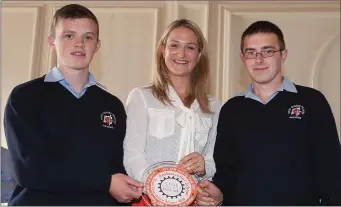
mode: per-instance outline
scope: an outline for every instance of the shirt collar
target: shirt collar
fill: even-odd
[[[277,90],[276,92],[283,91],[285,90],[286,91],[294,93],[297,93],[297,90],[294,84],[290,81],[287,78],[283,77],[283,80],[280,86]],[[252,91],[253,87],[253,84],[250,84],[250,85],[246,91],[239,94],[236,96],[245,96],[245,98],[250,98],[256,96]]]
[[[64,77],[59,69],[55,66],[45,77],[44,82],[58,82],[63,81],[67,82],[67,81]],[[97,82],[93,75],[89,72],[89,75],[88,82],[85,86],[85,87],[89,87],[95,85],[96,85],[101,88],[105,90],[106,90],[105,86]]]
[[[195,111],[199,109],[200,107],[199,103],[198,103],[197,99],[194,100],[190,107],[190,108],[185,107],[183,103],[174,88],[174,87],[169,84],[168,83],[168,87],[167,94],[174,105],[180,108],[184,111],[194,110]]]
[[[279,91],[284,91],[284,90],[289,92],[296,93],[297,93],[297,90],[294,84],[286,78],[284,77],[283,76],[283,81],[280,86],[278,90]]]
[[[60,71],[57,67],[54,67],[45,77],[44,82],[57,82],[61,81],[65,79]]]

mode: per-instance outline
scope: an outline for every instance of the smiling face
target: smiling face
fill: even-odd
[[[60,19],[55,29],[55,37],[50,36],[48,40],[51,47],[56,51],[57,57],[57,67],[61,69],[88,70],[89,65],[94,55],[98,50],[100,46],[100,40],[98,40],[98,26],[92,19],[86,18],[80,18],[74,19],[68,18],[66,19]]]
[[[198,39],[195,33],[191,29],[184,27],[179,27],[171,31],[163,48],[162,52],[165,63],[168,69],[168,74],[170,78],[175,77],[173,76],[190,77],[191,73],[195,67],[198,61],[200,54],[199,52]]]
[[[276,34],[270,33],[257,33],[245,37],[244,41],[244,45],[242,50],[244,54],[241,54],[241,58],[249,75],[254,83],[261,84],[267,84],[271,83],[275,81],[276,82],[281,79],[282,73],[282,69],[285,59],[287,55],[287,50],[278,51],[280,48]],[[261,52],[265,53],[271,51],[276,51],[273,56],[264,58],[261,54],[257,54],[256,58],[252,59],[248,59],[243,56],[246,54],[244,53]]]

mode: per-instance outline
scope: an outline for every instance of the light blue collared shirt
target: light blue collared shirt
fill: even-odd
[[[267,104],[268,103],[281,91],[285,90],[293,93],[297,93],[297,90],[294,84],[290,81],[284,77],[283,76],[283,80],[280,86],[277,90],[277,91],[272,94],[266,102],[267,103],[263,103],[263,102],[256,94],[252,92],[253,86],[253,84],[251,84],[247,90],[248,91],[246,91],[242,93],[237,95],[238,96],[245,96],[245,98],[250,98],[259,102],[263,104]]]
[[[89,72],[89,75],[88,82],[81,91],[80,93],[77,93],[67,81],[64,77],[60,71],[57,67],[54,67],[45,77],[44,82],[58,82],[63,86],[77,98],[79,99],[80,98],[84,95],[87,89],[88,88],[94,85],[96,85],[101,88],[105,90],[105,87],[98,83],[95,79],[93,75]]]

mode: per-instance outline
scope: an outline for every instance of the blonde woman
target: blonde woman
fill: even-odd
[[[124,142],[124,166],[129,176],[141,181],[143,172],[150,166],[160,161],[173,161],[184,166],[191,175],[211,180],[216,170],[213,155],[218,117],[221,104],[214,98],[207,95],[207,87],[209,75],[209,67],[206,49],[206,41],[199,27],[192,21],[185,19],[181,19],[173,22],[169,25],[159,41],[156,56],[157,64],[154,79],[151,85],[143,87],[134,88],[129,94],[126,105],[127,119],[127,130]]]

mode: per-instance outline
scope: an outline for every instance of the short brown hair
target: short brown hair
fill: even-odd
[[[275,34],[277,37],[280,49],[280,50],[284,50],[286,49],[286,45],[284,40],[284,36],[280,28],[275,24],[269,21],[257,21],[253,23],[243,32],[241,39],[241,44],[240,48],[242,53],[244,54],[243,48],[244,46],[244,41],[247,36],[250,36],[256,34]]]
[[[202,111],[206,113],[210,113],[211,112],[209,107],[207,93],[207,89],[209,74],[209,64],[208,55],[206,49],[207,44],[205,39],[198,25],[192,21],[187,19],[179,19],[171,23],[164,32],[159,42],[157,47],[156,58],[156,73],[154,73],[153,83],[151,87],[154,96],[163,103],[166,104],[167,103],[171,105],[171,99],[167,96],[168,84],[172,84],[168,76],[168,70],[162,53],[162,49],[166,44],[169,35],[174,29],[182,27],[187,28],[193,31],[197,37],[198,51],[201,55],[199,60],[196,66],[191,73],[191,84],[190,88],[191,90],[189,95],[184,102],[184,106],[190,106],[196,98],[198,102]]]
[[[60,19],[68,19],[68,18],[72,19],[76,19],[87,18],[91,19],[96,23],[97,27],[97,38],[99,35],[99,24],[96,16],[87,8],[81,5],[77,4],[68,4],[70,5],[66,5],[59,9],[58,9],[54,15],[53,20],[51,26],[50,35],[53,37],[55,37],[55,29]]]

